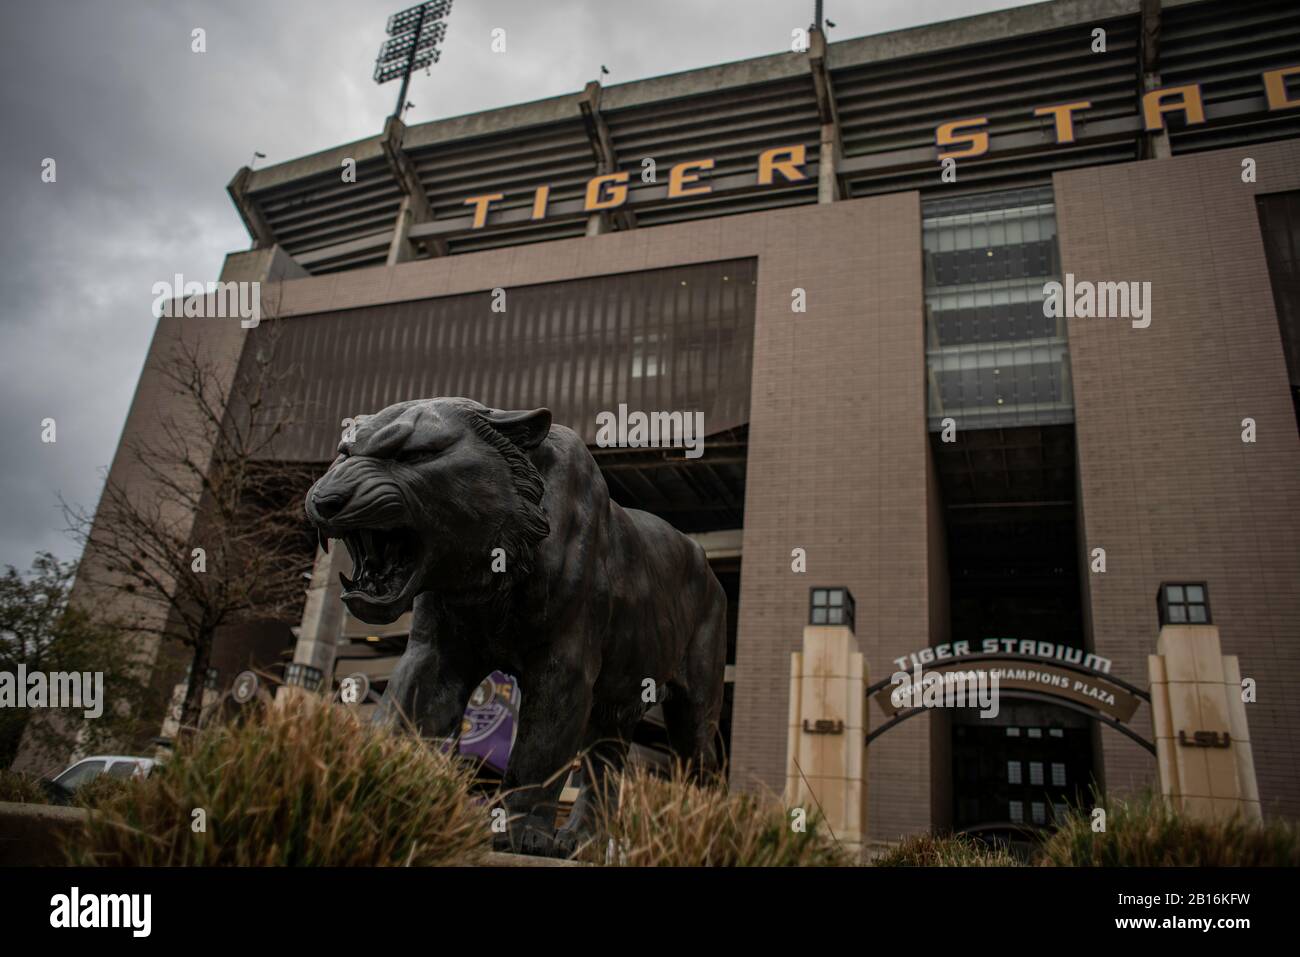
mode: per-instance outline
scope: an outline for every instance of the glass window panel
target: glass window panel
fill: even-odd
[[[1022,783],[1021,764],[1019,761],[1007,761],[1007,777],[1008,783],[1018,785]]]
[[[1044,782],[1044,771],[1043,762],[1029,762],[1030,780],[1030,785],[1042,785]]]
[[[1032,820],[1034,824],[1046,824],[1046,807],[1044,802],[1032,802],[1031,808]]]
[[[985,232],[985,241],[988,246],[1005,246],[1007,242],[1007,236],[1004,219],[1001,214],[993,214],[989,220]]]
[[[1169,622],[1178,623],[1186,622],[1186,606],[1182,605],[1170,605],[1168,610],[1169,612]]]
[[[1058,787],[1062,787],[1066,786],[1066,769],[1064,763],[1053,762],[1051,766],[1051,771],[1052,785]]]
[[[1206,611],[1204,605],[1188,605],[1189,621],[1195,623],[1203,623],[1207,621]]]
[[[923,245],[931,254],[926,256],[927,361],[936,387],[931,390],[930,429],[939,430],[943,416],[953,415],[964,429],[1073,422],[1072,400],[1066,387],[1068,355],[1064,320],[1042,316],[1043,284],[1059,277],[1051,188],[1047,187],[928,201],[923,205]],[[1037,344],[1046,348],[1018,350],[1012,354],[970,352],[972,348],[1009,344]],[[994,383],[990,367],[999,366],[1001,380]]]
[[[1028,737],[1033,738],[1042,738],[1042,729],[1038,728],[1029,728],[1028,731]]]
[[[1186,587],[1186,598],[1187,602],[1204,603],[1204,590],[1202,586],[1198,585],[1190,585]]]
[[[1166,587],[1166,597],[1168,602],[1184,602],[1184,592],[1182,586],[1174,585],[1170,585]]]
[[[55,782],[70,790],[75,790],[105,770],[106,762],[101,760],[85,761],[76,765],[56,778]]]
[[[1009,802],[1009,817],[1012,822],[1018,823],[1022,823],[1024,819],[1023,802],[1014,800]]]
[[[1017,727],[1008,727],[1006,730],[1006,736],[1011,737],[1020,737],[1020,729]]]

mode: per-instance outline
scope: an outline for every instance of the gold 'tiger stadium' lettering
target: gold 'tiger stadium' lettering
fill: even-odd
[[[806,163],[806,148],[803,143],[766,149],[758,157],[757,185],[770,185],[779,178],[789,182],[805,181],[809,176],[802,168]],[[588,213],[617,208],[625,204],[629,197],[629,171],[599,174],[587,180],[582,211]],[[667,197],[673,199],[702,195],[712,192],[712,187],[701,180],[701,174],[714,167],[715,161],[712,157],[679,162],[669,169]],[[480,229],[486,225],[491,204],[505,198],[503,193],[489,193],[467,198],[462,205],[473,207],[472,229]],[[552,187],[543,185],[534,190],[530,220],[535,221],[544,219]]]
[[[1200,84],[1192,83],[1150,90],[1141,96],[1138,113],[1145,132],[1164,130],[1168,114],[1180,115],[1185,126],[1203,125],[1207,120]],[[935,129],[935,147],[939,161],[984,156],[991,150],[987,116],[975,116],[941,122]],[[758,157],[756,179],[749,185],[768,186],[778,181],[795,182],[807,180],[805,144],[793,144],[766,149]],[[628,202],[631,195],[628,170],[594,176],[586,182],[582,211],[588,213],[618,208]],[[1064,146],[1076,143],[1076,125],[1093,105],[1089,99],[1075,100],[1033,107],[1030,114],[1050,123],[1054,144]],[[675,164],[669,171],[666,197],[671,200],[708,194],[714,190],[701,175],[715,166],[714,158],[700,158]],[[1300,64],[1266,71],[1261,74],[1268,112],[1300,108],[1300,93],[1288,89],[1288,80],[1300,77]],[[505,199],[501,192],[471,196],[462,202],[473,209],[471,230],[486,227],[492,203]],[[550,200],[551,186],[541,185],[533,191],[530,221],[544,220]]]

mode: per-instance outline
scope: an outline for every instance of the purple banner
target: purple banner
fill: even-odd
[[[459,753],[478,759],[500,772],[504,772],[516,735],[520,693],[515,678],[495,670],[473,692],[463,717],[459,744]]]

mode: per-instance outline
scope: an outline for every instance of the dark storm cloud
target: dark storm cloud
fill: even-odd
[[[315,0],[200,3],[46,1],[7,5],[0,55],[0,175],[5,227],[0,233],[0,432],[6,453],[0,488],[0,562],[26,568],[38,547],[72,558],[76,551],[63,533],[56,497],[94,504],[118,440],[154,326],[151,286],[178,273],[203,281],[215,278],[227,251],[248,248],[248,237],[223,188],[258,149],[274,163],[375,134],[394,103],[396,83],[378,87],[369,78],[386,16],[406,3]],[[790,30],[808,25],[813,2],[679,0],[558,2],[456,0],[441,63],[411,82],[409,124],[572,92],[609,65],[611,84],[790,49]],[[888,0],[848,3],[827,2],[835,40],[1018,5],[1014,0]],[[507,53],[494,55],[488,44],[494,27],[506,29]],[[57,443],[40,442],[41,420],[57,420]],[[57,184],[40,181],[43,158],[57,160]],[[191,53],[191,30],[206,30],[207,53]]]

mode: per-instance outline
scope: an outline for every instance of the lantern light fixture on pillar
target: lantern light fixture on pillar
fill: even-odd
[[[851,593],[846,587],[814,587],[810,589],[810,606],[808,623],[812,625],[846,625],[851,631],[855,630],[855,602]]]
[[[1159,588],[1157,598],[1160,625],[1203,625],[1212,624],[1208,594],[1208,588],[1205,582],[1162,583]]]

